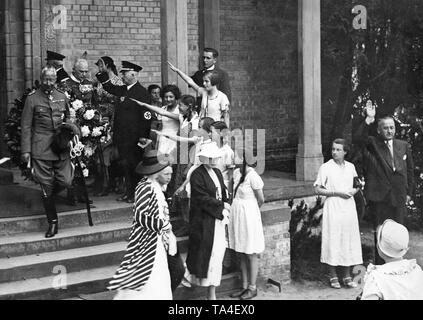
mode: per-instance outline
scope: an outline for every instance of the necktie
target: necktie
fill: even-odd
[[[395,171],[394,157],[392,145],[388,139],[386,142],[386,144],[390,152],[392,164],[393,170]]]

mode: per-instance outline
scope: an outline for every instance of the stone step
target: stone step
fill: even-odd
[[[45,277],[53,274],[56,268],[62,270],[66,270],[67,273],[83,271],[87,269],[98,268],[113,265],[119,265],[123,258],[127,245],[127,241],[121,241],[108,244],[58,251],[44,253],[17,257],[0,259],[0,283]],[[182,237],[178,239],[178,247],[180,252],[187,252],[188,237]]]
[[[58,278],[63,275],[50,276],[37,279],[31,279],[0,284],[0,300],[55,300],[71,298],[98,293],[104,293],[105,289],[116,270],[117,266],[110,266],[106,267],[91,269],[67,274],[65,282]],[[205,294],[205,289],[196,287],[191,288],[187,288],[180,286],[175,294],[175,299],[181,300],[184,299],[197,299]],[[219,286],[217,292],[226,291],[239,287],[240,282],[238,273],[223,275],[221,286]],[[113,293],[108,293],[108,297],[112,298]]]
[[[241,279],[241,274],[237,272],[232,273],[228,274],[222,276],[221,285],[218,287],[216,289],[217,298],[224,296],[228,296],[232,292],[240,288],[242,284]],[[180,285],[174,293],[173,298],[175,300],[204,300],[206,296],[206,288],[196,287],[187,288],[182,285]],[[116,292],[110,291],[106,291],[102,292],[89,294],[78,294],[77,296],[65,299],[66,300],[113,300],[113,298],[116,294]]]
[[[126,221],[130,222],[133,218],[132,205],[117,202],[112,199],[105,199],[99,200],[95,199],[94,205],[97,207],[91,209],[91,213],[94,225],[102,224],[111,222]],[[33,216],[11,218],[4,218],[0,219],[0,237],[24,233],[39,232],[46,232],[48,225],[45,215],[35,215]],[[66,212],[58,213],[59,219],[59,227],[62,229],[88,226],[88,221],[86,209],[78,210]]]
[[[113,222],[111,223],[96,225],[92,227],[87,226],[74,228],[62,229],[59,228],[59,232],[55,237],[48,239],[44,238],[44,234],[39,232],[35,233],[31,233],[19,234],[0,238],[0,258],[14,257],[27,255],[31,255],[48,252],[60,251],[70,249],[81,248],[121,241],[126,241],[130,233],[131,223],[127,222]]]

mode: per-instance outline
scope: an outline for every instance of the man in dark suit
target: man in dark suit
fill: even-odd
[[[208,71],[216,71],[219,75],[219,81],[217,85],[217,89],[222,92],[226,94],[231,103],[231,92],[229,80],[229,77],[226,71],[217,67],[217,61],[219,54],[217,50],[212,48],[204,48],[203,53],[203,62],[204,68],[198,71],[191,77],[198,86],[203,87],[203,78],[204,74]]]
[[[149,103],[150,99],[148,91],[137,80],[137,75],[143,68],[127,61],[123,61],[121,71],[122,75],[122,79],[125,85],[121,86],[116,86],[112,84],[107,73],[98,73],[96,76],[106,91],[116,96],[121,97],[121,102],[116,106],[115,113],[113,141],[116,145],[121,159],[125,175],[126,193],[116,201],[134,202],[134,195],[136,186],[139,180],[135,172],[136,167],[141,160],[144,150],[137,145],[140,141],[143,145],[149,137],[152,118],[152,113],[146,108],[140,106],[130,99],[132,98],[142,102]]]
[[[62,54],[50,51],[47,51],[47,59],[46,57],[47,64],[52,66],[56,69],[57,75],[57,82],[59,85],[63,82],[70,78],[69,77],[68,73],[64,70],[63,65],[63,61],[66,57]]]
[[[414,168],[411,147],[407,142],[395,139],[395,123],[393,118],[388,116],[378,119],[377,124],[377,135],[373,136],[369,135],[370,124],[375,123],[376,110],[370,102],[366,108],[366,119],[359,126],[355,133],[354,140],[362,147],[363,157],[363,171],[365,179],[365,196],[369,202],[370,210],[374,220],[375,227],[379,226],[388,218],[392,219],[402,224],[406,213],[406,205],[411,199],[414,189],[414,176],[413,172]]]

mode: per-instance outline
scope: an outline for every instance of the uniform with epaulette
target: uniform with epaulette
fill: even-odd
[[[21,150],[22,154],[29,153],[31,157],[31,161],[33,177],[41,186],[43,194],[42,198],[49,224],[56,223],[58,219],[53,196],[53,190],[56,183],[66,188],[72,184],[74,170],[70,158],[69,150],[65,150],[59,154],[55,153],[52,148],[55,132],[69,117],[68,99],[64,93],[55,88],[48,92],[41,89],[32,92],[27,98],[22,115],[21,126],[22,130],[21,143]]]

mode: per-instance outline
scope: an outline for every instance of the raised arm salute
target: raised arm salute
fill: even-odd
[[[379,226],[388,218],[392,219],[402,224],[406,213],[406,204],[411,198],[414,188],[414,176],[413,172],[414,168],[412,156],[411,147],[407,142],[401,140],[395,139],[395,123],[393,118],[389,116],[382,117],[377,120],[377,135],[373,136],[369,134],[370,125],[376,121],[376,111],[374,106],[369,102],[365,111],[366,117],[355,132],[354,140],[362,147],[363,153],[363,169],[366,183],[365,186],[365,194],[370,206],[370,211],[374,219],[375,227]]]
[[[190,86],[200,95],[202,96],[201,109],[199,113],[200,118],[207,117],[213,118],[216,121],[224,121],[230,129],[229,106],[229,100],[225,93],[218,90],[217,86],[220,80],[220,74],[213,70],[205,72],[203,76],[203,87],[201,87],[196,83],[187,75],[169,62],[170,69],[175,72]]]
[[[137,80],[137,75],[143,68],[127,61],[123,61],[121,70],[122,76],[123,86],[118,86],[112,84],[107,73],[99,73],[96,75],[105,90],[111,94],[121,97],[121,102],[116,106],[114,124],[114,130],[113,141],[117,146],[121,159],[122,157],[125,175],[126,187],[126,195],[116,200],[132,203],[134,199],[135,188],[138,181],[135,172],[136,165],[141,161],[143,150],[137,146],[139,140],[148,138],[150,133],[152,114],[147,108],[140,108],[131,98],[135,99],[142,102],[149,102],[149,96],[148,92]]]

